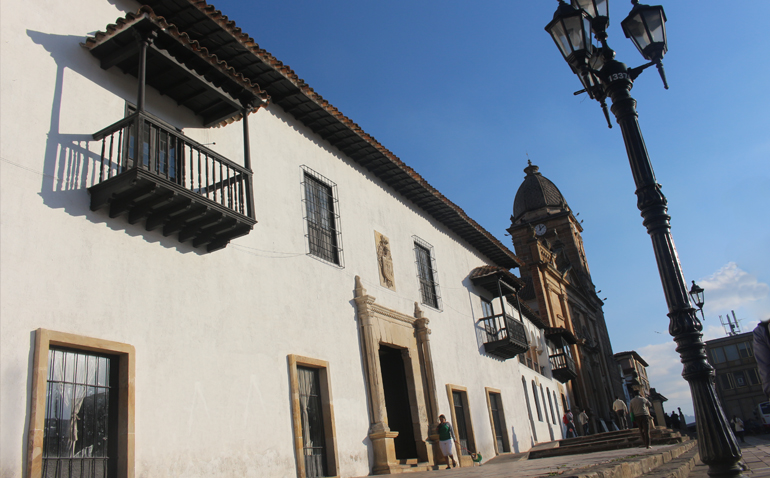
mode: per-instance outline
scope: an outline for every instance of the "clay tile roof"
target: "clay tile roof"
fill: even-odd
[[[224,75],[232,82],[236,84],[249,95],[260,100],[257,107],[266,105],[270,98],[267,92],[261,89],[258,85],[231,66],[225,61],[210,53],[206,47],[201,45],[198,41],[190,38],[185,32],[181,32],[174,24],[168,22],[164,17],[156,15],[151,7],[143,5],[136,14],[129,12],[122,18],[118,18],[114,24],[108,24],[104,31],[98,31],[92,36],[87,38],[82,45],[93,52],[98,49],[117,36],[126,31],[141,24],[142,29],[151,25],[157,30],[172,38],[188,51]],[[220,123],[220,126],[238,120],[243,116],[240,112]]]
[[[271,102],[278,105],[346,155],[367,169],[396,191],[428,213],[498,265],[509,269],[523,265],[513,252],[471,218],[459,207],[433,187],[415,171],[316,92],[288,66],[263,49],[224,14],[203,0],[140,0],[144,4],[150,6],[204,47],[216,50],[218,56],[246,77],[259,84],[271,97]]]
[[[494,276],[499,276],[513,285],[520,287],[524,287],[524,282],[506,269],[498,266],[490,265],[486,265],[475,268],[472,272],[469,277],[472,281],[486,278]]]

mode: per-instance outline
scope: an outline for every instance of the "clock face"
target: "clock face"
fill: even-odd
[[[545,234],[547,229],[545,225],[543,224],[538,224],[535,228],[535,233],[539,236],[541,236]]]

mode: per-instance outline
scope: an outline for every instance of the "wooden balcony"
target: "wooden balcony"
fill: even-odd
[[[515,357],[519,354],[528,350],[528,343],[524,326],[521,322],[506,314],[498,314],[498,315],[482,318],[478,322],[483,332],[485,351],[489,354],[505,360]]]
[[[553,377],[559,381],[565,383],[577,377],[577,373],[575,363],[571,356],[563,352],[549,356]]]
[[[226,247],[230,240],[249,233],[255,224],[251,188],[252,172],[212,151],[144,113],[135,113],[94,134],[94,139],[101,142],[101,159],[98,183],[89,188],[92,210],[109,207],[109,217],[126,216],[130,225],[144,220],[147,231],[160,229],[165,236],[176,235],[181,243],[189,242],[203,252],[211,252]]]

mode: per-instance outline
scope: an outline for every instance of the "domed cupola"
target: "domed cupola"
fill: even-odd
[[[524,170],[526,176],[518,190],[514,200],[512,221],[513,225],[523,222],[528,222],[537,218],[570,210],[566,201],[557,187],[539,172],[539,168],[528,160],[528,166]]]

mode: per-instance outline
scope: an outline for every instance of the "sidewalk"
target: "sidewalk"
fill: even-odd
[[[749,478],[770,478],[770,435],[763,435],[759,436],[745,436],[746,443],[740,444],[744,462],[748,468],[743,474]],[[707,472],[709,468],[698,460],[698,463],[687,478],[708,478]]]
[[[647,455],[658,454],[670,449],[672,445],[654,446],[650,449],[640,448],[630,448],[585,454],[527,460],[517,460],[518,456],[502,455],[480,466],[460,468],[447,469],[442,465],[440,470],[404,474],[403,477],[414,478],[442,477],[457,478],[527,478],[569,476],[575,474],[581,469],[603,464],[620,463]]]

